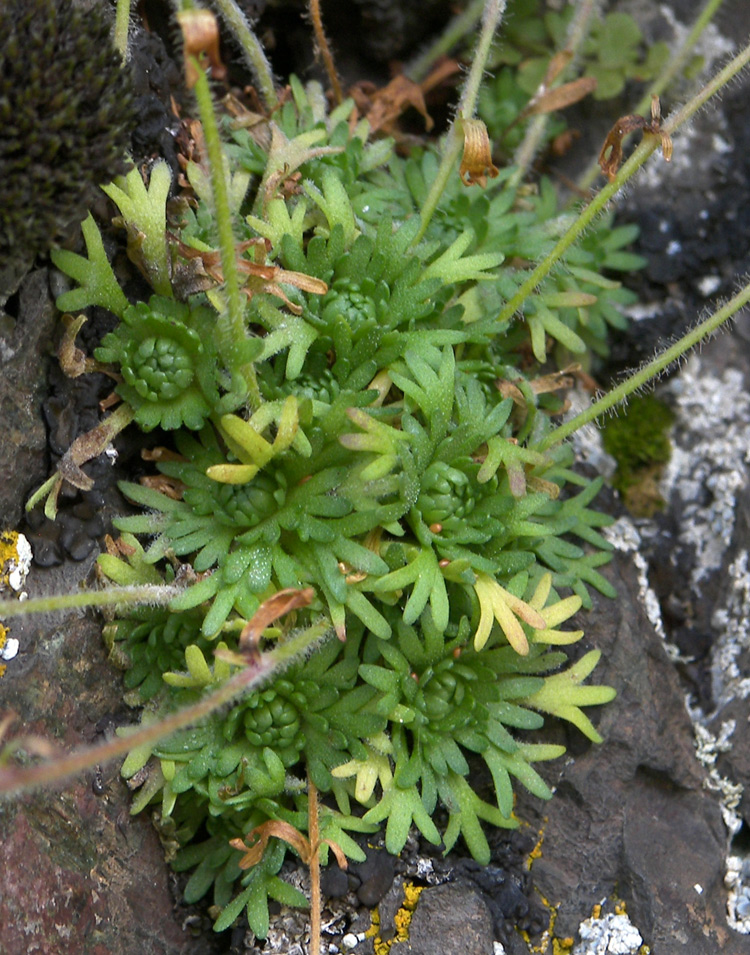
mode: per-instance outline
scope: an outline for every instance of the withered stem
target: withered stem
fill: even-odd
[[[308,832],[310,847],[310,858],[309,865],[311,889],[310,942],[309,955],[320,955],[321,933],[321,909],[320,864],[319,852],[320,848],[318,792],[308,770]]]
[[[310,0],[309,8],[317,46],[322,58],[337,105],[343,101],[343,94],[336,70],[331,50],[324,31],[320,7],[320,0]]]

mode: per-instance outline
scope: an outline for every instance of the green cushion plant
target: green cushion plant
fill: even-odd
[[[528,190],[506,169],[480,191],[451,174],[501,5],[487,4],[478,53],[442,158],[429,147],[403,159],[387,140],[373,141],[348,100],[328,111],[319,85],[290,80],[291,95],[257,137],[225,120],[220,141],[204,72],[194,76],[209,157],[186,168],[196,198],[168,223],[165,166],[154,166],[148,188],[136,170],[107,189],[120,210],[134,260],[155,291],[148,301],[129,303],[114,276],[92,217],[83,224],[88,256],[56,251],[53,261],[79,284],[59,297],[60,308],[105,305],[121,320],[94,354],[116,378],[126,410],[120,421],[175,432],[171,452],[159,455],[153,481],[120,485],[127,499],[142,510],[117,519],[121,546],[98,561],[119,609],[105,630],[113,658],[125,667],[130,701],[145,707],[122,772],[140,783],[135,812],[158,800],[161,823],[183,845],[175,866],[194,870],[185,893],[192,902],[212,891],[222,930],[244,909],[256,936],[268,932],[267,900],[302,901],[278,874],[289,846],[317,860],[318,836],[303,837],[317,790],[330,797],[319,810],[320,836],[351,858],[363,858],[353,835],[384,825],[387,849],[399,853],[413,824],[427,840],[451,849],[460,837],[479,862],[490,860],[482,822],[513,828],[513,780],[543,799],[552,794],[533,764],[562,755],[563,747],[526,740],[551,715],[569,721],[593,742],[601,739],[584,708],[612,700],[611,687],[583,685],[600,657],[594,649],[576,659],[566,652],[584,633],[559,627],[591,601],[591,588],[611,597],[615,591],[597,569],[609,559],[605,516],[590,507],[603,482],[580,475],[565,435],[627,393],[628,384],[570,423],[554,427],[564,406],[547,372],[549,360],[606,353],[608,327],[625,322],[619,309],[630,298],[611,274],[640,264],[625,248],[634,233],[595,215],[608,199],[607,190],[577,218],[560,209],[550,183]],[[472,789],[471,760],[484,761],[493,785],[481,794]],[[608,194],[656,147],[644,142]],[[654,375],[674,355],[670,349],[640,376]]]

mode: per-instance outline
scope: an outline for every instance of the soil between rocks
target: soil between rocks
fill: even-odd
[[[750,671],[747,625],[750,589],[746,579],[750,508],[747,456],[729,460],[731,446],[748,447],[741,399],[750,393],[750,331],[746,315],[733,331],[712,342],[682,378],[670,383],[665,396],[676,406],[704,380],[715,382],[717,416],[709,434],[689,428],[689,403],[674,443],[697,492],[686,498],[674,473],[666,512],[652,522],[638,522],[639,545],[626,521],[619,525],[621,550],[605,573],[618,589],[617,602],[600,599],[583,620],[587,644],[604,652],[597,679],[617,687],[618,699],[601,712],[598,727],[606,743],[593,748],[559,726],[571,758],[546,770],[557,794],[549,804],[519,795],[520,833],[493,835],[493,863],[483,872],[459,857],[436,858],[414,839],[399,860],[382,861],[376,850],[327,906],[324,921],[337,948],[348,934],[355,953],[372,952],[369,909],[380,901],[381,938],[393,938],[407,880],[422,887],[407,942],[393,941],[390,952],[491,952],[499,940],[510,955],[529,951],[516,927],[530,929],[537,943],[548,919],[542,898],[555,908],[554,935],[576,939],[575,955],[608,951],[588,946],[578,929],[597,903],[625,903],[631,922],[656,955],[750,952],[750,940],[727,925],[727,911],[741,913],[742,861],[750,849],[750,703],[741,693]],[[183,906],[157,836],[147,819],[128,816],[129,793],[111,765],[56,790],[0,803],[0,952],[89,955],[150,953],[210,955],[227,951],[301,952],[306,930],[304,914],[280,912],[267,945],[257,949],[241,930],[215,937],[206,914]],[[696,120],[683,163],[660,170],[632,189],[624,213],[644,226],[640,245],[651,261],[639,289],[647,307],[617,348],[628,365],[731,288],[750,260],[749,99],[746,86],[728,92],[719,107]],[[12,318],[3,337],[0,405],[6,425],[0,448],[0,512],[5,526],[18,527],[28,491],[43,480],[76,433],[88,427],[101,391],[97,382],[76,385],[61,380],[50,357],[56,317],[47,268],[34,267],[7,306]],[[122,706],[120,676],[107,663],[97,620],[83,614],[74,618],[32,618],[12,624],[22,649],[0,684],[0,709],[22,713],[24,732],[45,736],[68,748],[95,741],[132,716]],[[40,562],[26,586],[32,596],[74,588],[91,571],[95,547],[119,503],[109,490],[88,499],[70,498],[57,531],[40,523],[27,528]],[[122,444],[118,463],[96,462],[102,489],[132,466],[134,448]],[[736,2],[716,22],[735,37],[748,7]],[[713,460],[699,449],[708,440],[727,443],[722,460]],[[740,861],[731,896],[725,884],[729,856]],[[704,764],[696,759],[695,729],[685,698],[700,729]],[[713,532],[717,545],[707,566],[705,542]],[[524,864],[535,846],[542,848],[528,872]],[[617,516],[622,508],[612,495],[608,505]],[[711,150],[717,135],[728,148]],[[718,741],[712,751],[701,731]],[[677,0],[669,6],[685,20]]]

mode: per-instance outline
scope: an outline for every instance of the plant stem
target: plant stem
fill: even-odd
[[[657,137],[646,136],[618,172],[613,181],[604,186],[581,212],[571,226],[541,263],[535,267],[500,313],[497,321],[502,322],[512,318],[564,254],[604,208],[610,200],[646,161],[660,143]],[[671,115],[661,128],[670,135],[687,122],[714,95],[745,67],[750,61],[750,43],[678,111]]]
[[[447,134],[442,158],[438,171],[420,212],[420,228],[411,245],[416,245],[423,237],[436,210],[450,176],[460,155],[463,143],[463,121],[473,117],[476,107],[476,102],[491,44],[494,34],[499,25],[505,10],[506,0],[486,0],[482,21],[482,25],[476,52],[457,107],[456,116]]]
[[[651,104],[651,95],[660,96],[684,66],[696,43],[702,33],[713,18],[723,0],[707,0],[705,7],[699,15],[681,46],[674,56],[670,57],[669,62],[664,70],[645,94],[634,110],[635,114],[648,114]],[[599,173],[598,163],[593,161],[578,182],[578,187],[584,191],[588,190]]]
[[[415,82],[421,82],[428,74],[432,65],[442,56],[447,55],[474,27],[481,16],[485,0],[472,0],[464,11],[452,18],[444,31],[433,44],[428,47],[404,68],[404,73]]]
[[[235,0],[213,0],[222,18],[239,45],[256,83],[262,102],[269,112],[278,107],[278,97],[276,92],[272,70],[263,48],[252,29],[244,13]]]
[[[82,591],[69,594],[50,595],[21,601],[14,599],[0,600],[0,617],[23,616],[34,613],[48,613],[76,609],[109,606],[125,606],[131,604],[166,605],[182,591],[177,587],[165,585],[139,585],[127,587],[113,587],[99,591]]]
[[[161,721],[141,728],[129,735],[113,739],[94,747],[89,747],[51,761],[31,766],[0,766],[0,792],[10,792],[38,785],[52,783],[125,754],[136,747],[154,743],[178,730],[199,722],[243,693],[265,681],[275,672],[309,649],[330,631],[330,622],[321,621],[291,637],[274,649],[258,657],[253,664],[241,669],[216,690],[193,705],[170,715]]]
[[[546,450],[559,443],[582,427],[590,423],[615,406],[663,372],[669,365],[683,357],[693,347],[713,334],[723,323],[729,320],[750,301],[750,282],[748,282],[730,301],[687,333],[673,345],[666,349],[616,387],[591,404],[589,408],[562,424],[547,435],[538,446],[539,450]]]
[[[334,96],[336,104],[342,103],[344,98],[341,86],[334,63],[333,57],[323,26],[319,0],[309,0],[309,7],[316,43],[324,64]]]
[[[128,49],[128,40],[131,0],[117,0],[116,9],[114,35],[113,39],[115,47],[119,52],[122,58],[123,63],[127,61]]]
[[[746,46],[697,93],[682,107],[670,116],[664,125],[665,132],[671,134],[690,119],[715,95],[735,77],[750,61],[750,41]]]
[[[532,271],[503,309],[498,318],[498,323],[511,319],[563,255],[578,238],[631,176],[639,169],[657,147],[659,141],[646,137],[618,172],[614,180],[603,187],[585,208],[579,214],[571,226],[558,241],[551,251]]]
[[[308,833],[310,848],[310,858],[309,865],[311,888],[310,935],[310,942],[309,955],[320,955],[321,937],[321,900],[320,877],[320,863],[319,810],[317,789],[311,777],[308,769],[307,777],[308,793]]]
[[[514,171],[508,181],[508,188],[514,188],[522,181],[538,150],[546,129],[549,113],[532,117],[522,141],[517,148],[513,161]],[[587,33],[587,28],[592,15],[599,4],[600,0],[583,0],[570,24],[566,38],[564,50],[570,53],[572,63]],[[554,85],[558,85],[565,77],[567,69],[561,72]]]
[[[243,363],[236,358],[237,351],[241,351],[246,338],[243,303],[235,257],[236,251],[224,166],[224,155],[219,134],[208,78],[199,61],[192,57],[197,76],[194,90],[204,133],[210,170],[213,201],[226,294],[226,311],[217,319],[216,332],[218,350],[234,375],[239,375],[244,379],[251,408],[257,409],[262,402],[254,368],[251,363]]]

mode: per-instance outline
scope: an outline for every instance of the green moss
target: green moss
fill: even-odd
[[[0,141],[0,259],[10,251],[32,253],[49,246],[84,218],[97,186],[126,170],[133,114],[131,81],[110,41],[110,20],[101,4],[85,10],[67,0],[11,0],[0,5],[0,123],[4,132]]]
[[[673,422],[673,413],[666,404],[653,396],[645,396],[633,399],[621,415],[608,421],[603,427],[603,445],[606,451],[615,458],[618,468],[612,484],[622,494],[628,508],[638,516],[649,516],[662,507],[664,503],[659,493],[658,484],[663,466],[671,457],[671,447],[669,431]]]

